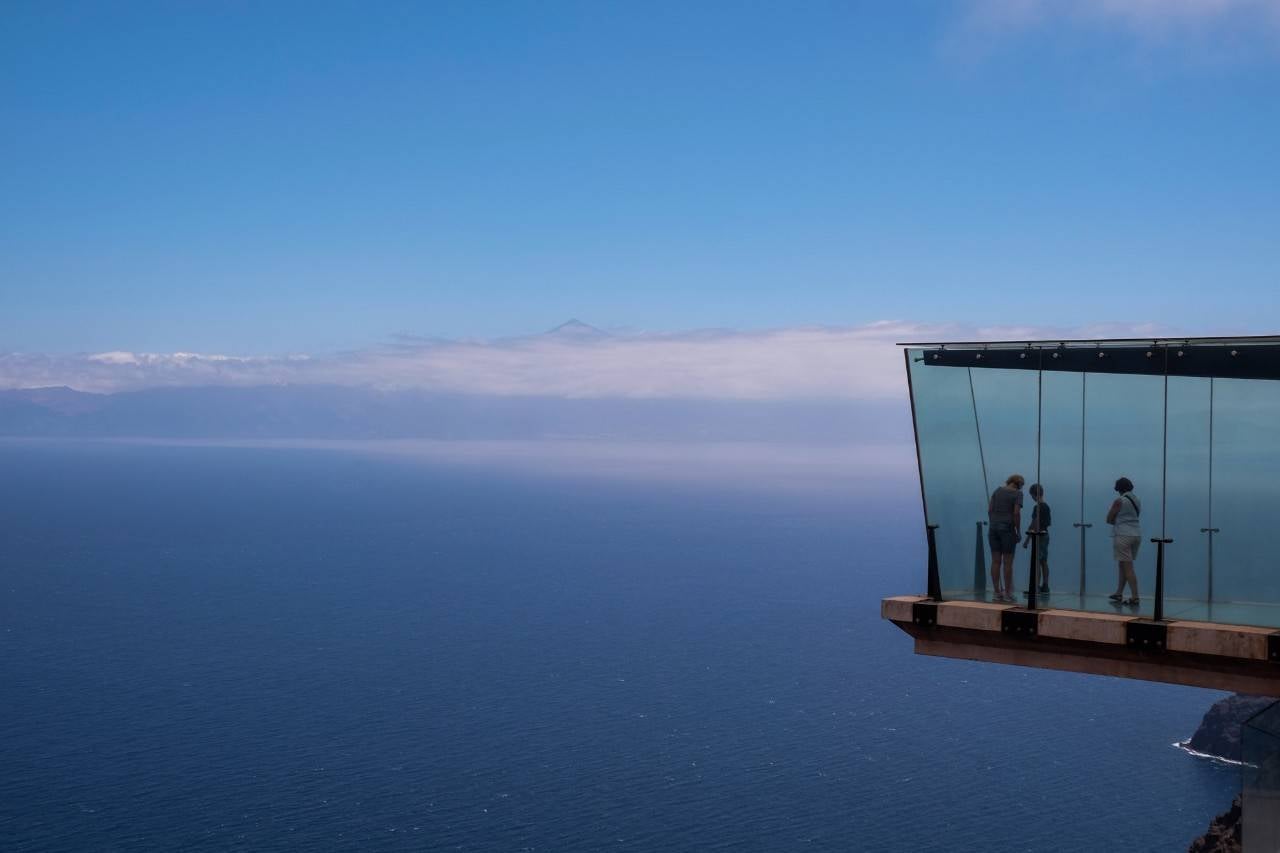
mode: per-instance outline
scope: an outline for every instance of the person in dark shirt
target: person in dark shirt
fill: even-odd
[[[993,582],[995,602],[1015,602],[1013,590],[1013,565],[1017,542],[1020,538],[1021,510],[1023,503],[1022,488],[1026,480],[1019,474],[1012,474],[1005,484],[997,488],[991,495],[988,508],[989,518],[988,539],[992,556],[991,577]]]
[[[1048,562],[1049,530],[1051,523],[1051,508],[1044,500],[1044,489],[1040,483],[1030,485],[1029,492],[1035,503],[1033,507],[1027,535],[1022,546],[1027,549],[1032,539],[1030,531],[1039,531],[1037,554],[1031,556],[1037,564],[1039,581],[1038,594],[1049,594],[1049,566]]]

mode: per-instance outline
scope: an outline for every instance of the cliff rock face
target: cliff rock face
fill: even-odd
[[[1236,694],[1214,704],[1206,714],[1187,746],[1198,752],[1234,761],[1241,761],[1241,731],[1243,722],[1277,700],[1266,697],[1259,697]]]
[[[1214,819],[1205,835],[1195,840],[1189,848],[1189,853],[1242,853],[1241,820],[1241,799],[1238,795],[1229,810]]]

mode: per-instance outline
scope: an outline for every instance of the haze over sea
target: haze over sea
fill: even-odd
[[[13,441],[0,444],[0,685],[0,850],[293,850],[298,849],[519,851],[1182,850],[1231,799],[1239,773],[1169,747],[1189,735],[1217,693],[1187,688],[912,656],[910,640],[877,616],[880,596],[918,590],[924,577],[917,484],[901,453],[854,453],[835,448],[753,448],[549,442],[251,447]]]

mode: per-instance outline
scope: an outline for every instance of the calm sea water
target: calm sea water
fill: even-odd
[[[326,451],[0,444],[0,850],[290,850],[295,849],[522,851],[1182,850],[1230,800],[1239,774],[1173,750],[1218,694],[1192,689],[914,657],[907,637],[878,618],[878,598],[921,586],[918,496],[909,478],[808,492],[742,476],[696,484],[512,470]]]

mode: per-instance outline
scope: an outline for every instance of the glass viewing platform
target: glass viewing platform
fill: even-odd
[[[1280,698],[1280,561],[1271,540],[1280,501],[1280,338],[1241,338],[904,344],[923,503],[928,563],[915,582],[924,582],[926,594],[892,596],[881,601],[882,616],[911,636],[920,654],[1182,684]],[[1243,849],[1280,851],[1280,702],[1275,702],[1244,726]],[[1116,595],[1124,557],[1133,565],[1140,594]],[[992,573],[993,551],[1013,555],[1012,576]],[[1016,490],[992,494],[1013,478],[1023,496],[1020,514],[1013,513]],[[1048,568],[1046,580],[1032,563],[1038,551]]]
[[[1270,536],[1280,502],[1280,338],[1260,338],[907,344],[905,350],[930,556],[929,599],[937,601],[993,601],[988,525],[988,498],[1014,473],[1025,478],[1022,532],[1029,531],[1033,502],[1028,487],[1040,483],[1052,517],[1047,533],[1048,595],[1029,587],[1031,547],[1016,546],[1014,584],[1019,608],[1073,610],[1147,618],[1280,628],[1280,562]],[[1134,562],[1142,596],[1136,608],[1111,600],[1119,577],[1108,518],[1120,477],[1129,478],[1140,501],[1141,543]]]

